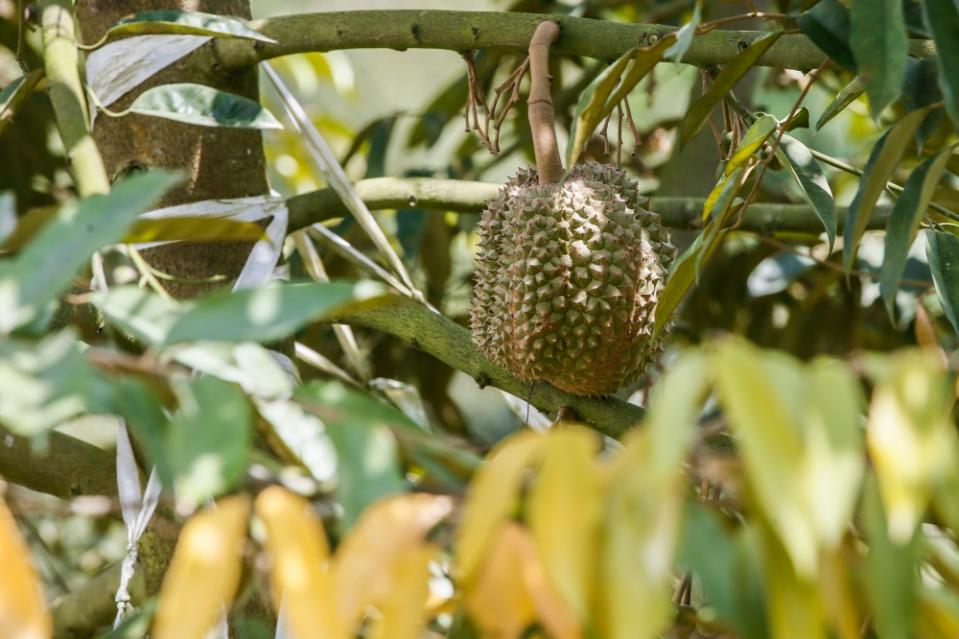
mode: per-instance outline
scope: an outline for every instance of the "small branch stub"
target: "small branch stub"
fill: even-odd
[[[555,134],[555,114],[550,91],[549,58],[550,47],[560,36],[560,26],[554,21],[543,21],[536,29],[529,45],[529,62],[531,81],[528,103],[528,113],[539,180],[541,184],[555,183],[561,179],[564,171]]]

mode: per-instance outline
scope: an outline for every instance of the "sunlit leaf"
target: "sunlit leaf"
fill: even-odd
[[[244,20],[235,17],[191,11],[161,9],[144,11],[121,19],[108,30],[98,45],[117,36],[168,34],[206,35],[222,38],[237,38],[254,40],[267,43],[275,43],[276,41],[250,28]]]
[[[743,136],[739,144],[727,162],[724,174],[728,177],[745,164],[756,153],[775,130],[778,125],[778,120],[772,116],[767,114],[761,116],[754,121]]]
[[[899,96],[905,76],[908,42],[903,15],[903,0],[874,0],[870,2],[853,2],[850,9],[851,27],[850,43],[857,62],[858,72],[863,78],[873,117],[877,119],[884,108]]]
[[[827,235],[829,248],[831,250],[835,241],[837,222],[835,202],[828,182],[820,166],[808,148],[798,140],[788,135],[783,135],[777,155],[781,155],[781,160],[796,180],[806,200],[813,208],[823,225]]]
[[[959,239],[950,233],[939,231],[926,231],[927,247],[926,254],[938,296],[947,317],[955,330],[959,333]]]
[[[546,441],[541,468],[527,504],[528,519],[533,539],[551,581],[563,600],[582,622],[586,622],[595,587],[596,559],[598,551],[602,482],[595,460],[600,442],[594,433],[575,426],[568,426],[551,432]]]
[[[856,194],[850,206],[843,234],[843,264],[847,275],[852,268],[857,246],[868,224],[877,203],[887,183],[928,110],[925,108],[910,112],[887,131],[874,146],[866,165]]]
[[[368,508],[340,545],[331,566],[331,577],[340,615],[348,627],[355,627],[369,605],[379,605],[389,599],[392,590],[404,586],[399,577],[405,570],[402,566],[404,559],[422,547],[430,530],[452,511],[453,504],[449,497],[423,494],[405,494],[379,500]]]
[[[255,511],[266,527],[266,547],[270,556],[270,582],[275,609],[279,610],[282,604],[285,619],[294,637],[322,636],[326,639],[345,639],[349,636],[337,610],[331,578],[327,570],[330,552],[326,536],[321,523],[308,501],[279,486],[272,486],[260,492],[255,502]]]
[[[750,274],[747,280],[747,287],[750,295],[755,298],[778,293],[784,290],[797,278],[815,265],[816,261],[810,257],[789,251],[785,251],[766,258],[759,262]]]
[[[322,321],[366,304],[387,303],[391,298],[384,295],[384,287],[372,282],[329,282],[316,283],[275,284],[233,292],[221,291],[197,301],[174,323],[167,336],[166,343],[201,340],[270,342],[288,336],[312,321]]]
[[[904,540],[894,541],[887,530],[888,513],[884,513],[875,475],[870,474],[866,481],[860,516],[869,550],[866,563],[866,592],[869,598],[878,635],[884,639],[908,639],[912,637],[917,605],[919,535],[910,533]]]
[[[231,488],[246,470],[252,437],[251,412],[247,400],[241,391],[233,385],[213,377],[200,377],[187,382],[179,380],[172,386],[179,402],[179,410],[170,422],[165,437],[165,452],[173,477],[173,485],[178,503],[187,507],[194,506]]]
[[[38,341],[14,340],[0,340],[0,412],[0,422],[5,428],[22,435],[37,435],[80,415],[111,412],[112,387],[87,361],[83,355],[81,344],[74,332],[69,330],[51,334]]]
[[[527,431],[509,438],[489,455],[486,462],[477,471],[466,497],[463,517],[457,532],[455,556],[459,582],[466,584],[473,582],[481,568],[491,540],[519,505],[519,493],[526,471],[540,459],[546,442],[542,435]]]
[[[103,291],[95,291],[88,296],[89,301],[100,310],[110,323],[117,326],[145,344],[155,346],[162,344],[170,330],[184,312],[191,306],[187,303],[178,303],[164,298],[148,290],[131,285],[114,287]]]
[[[695,4],[693,14],[689,21],[680,28],[676,35],[676,42],[665,51],[662,58],[678,63],[682,62],[684,56],[693,42],[694,36],[702,18],[701,14],[702,8],[702,3],[698,1]]]
[[[904,269],[909,249],[915,239],[925,212],[946,167],[946,163],[952,154],[952,148],[946,150],[922,162],[911,174],[894,206],[887,225],[880,282],[881,294],[890,317],[895,321],[894,312],[896,294],[899,289],[899,282]]]
[[[727,64],[713,82],[708,91],[694,102],[689,108],[680,126],[679,141],[681,146],[693,138],[703,128],[710,114],[723,98],[745,74],[779,38],[782,32],[776,31],[762,36],[754,41]]]
[[[392,585],[385,599],[379,606],[380,616],[375,620],[368,636],[372,639],[420,639],[423,635],[423,627],[426,620],[425,608],[429,594],[429,563],[438,553],[438,549],[431,546],[422,546],[411,549],[396,559],[390,568],[389,580],[381,578],[381,582],[389,581]],[[377,534],[383,536],[381,529]],[[351,584],[355,589],[358,584]]]
[[[820,129],[860,96],[865,91],[865,82],[862,76],[856,76],[840,90],[836,97],[824,110],[816,124],[817,131]]]
[[[170,566],[165,575],[158,602],[152,633],[156,639],[204,639],[222,614],[231,603],[239,585],[250,505],[247,496],[234,496],[219,500],[216,504],[191,518],[186,524],[180,534]]]
[[[133,113],[167,119],[200,126],[251,129],[279,129],[283,127],[270,112],[256,102],[247,98],[199,84],[181,83],[155,86],[140,94],[125,113]]]
[[[804,12],[797,18],[797,22],[803,33],[831,58],[847,69],[855,72],[857,67],[855,58],[850,45],[850,13],[848,8],[838,0],[820,0],[810,9]]]
[[[939,82],[945,103],[946,109],[955,125],[959,127],[959,9],[954,0],[925,0],[922,4],[927,27],[931,31],[936,44],[936,49],[939,59]]]
[[[30,550],[19,534],[15,520],[2,498],[0,498],[0,565],[4,566],[0,578],[0,635],[14,639],[45,639],[53,636],[52,622],[43,597],[41,581],[32,563]]]
[[[955,391],[938,358],[929,353],[917,350],[905,350],[891,358],[879,376],[870,407],[867,435],[870,455],[875,467],[887,521],[888,534],[894,543],[905,544],[910,539],[928,506],[936,486],[947,473],[959,448],[950,415],[955,398]]]
[[[797,574],[785,550],[770,530],[762,525],[760,534],[765,568],[770,635],[774,639],[788,639],[794,637],[802,637],[806,639],[825,639],[827,636],[816,582]]]
[[[95,195],[80,202],[64,205],[54,218],[50,220],[16,258],[0,265],[0,333],[4,333],[37,319],[49,304],[66,288],[77,271],[87,263],[93,253],[104,246],[118,242],[136,217],[180,179],[168,172],[149,172],[134,176],[117,184],[109,195]]]
[[[661,38],[658,42],[648,47],[634,49],[624,54],[597,76],[583,92],[574,112],[566,153],[567,167],[574,166],[587,142],[595,129],[604,118],[608,116],[619,102],[629,94],[632,90],[655,66],[662,58],[665,52],[675,41],[675,35],[671,34]]]

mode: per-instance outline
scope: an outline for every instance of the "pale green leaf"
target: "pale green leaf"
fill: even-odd
[[[165,299],[151,291],[130,285],[114,287],[104,291],[95,291],[88,296],[88,300],[101,312],[109,323],[118,327],[146,345],[159,346],[164,342],[171,328],[190,307],[187,303],[179,303]]]
[[[730,176],[734,171],[743,166],[757,152],[776,129],[778,122],[776,118],[767,114],[761,116],[754,121],[743,136],[739,144],[727,162],[724,175]]]
[[[182,83],[155,86],[140,94],[126,112],[158,117],[197,126],[253,129],[281,129],[282,126],[270,112],[256,102],[247,98],[199,84]]]
[[[808,148],[798,140],[785,134],[780,141],[780,147],[777,152],[783,165],[787,168],[796,180],[806,200],[814,210],[822,223],[827,235],[830,251],[835,241],[837,225],[836,207],[829,184],[820,166]]]
[[[663,58],[678,63],[680,63],[691,45],[702,18],[702,4],[700,0],[695,3],[693,14],[689,21],[680,28],[676,35],[676,42],[665,51]]]
[[[222,38],[233,38],[248,39],[268,43],[277,42],[251,28],[244,20],[235,17],[198,12],[170,9],[143,11],[121,19],[108,30],[97,46],[108,40],[121,36],[169,34],[207,35]]]

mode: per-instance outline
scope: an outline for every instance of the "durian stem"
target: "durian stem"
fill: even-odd
[[[531,83],[528,101],[528,114],[539,180],[541,184],[558,182],[562,177],[564,171],[557,143],[555,129],[555,115],[550,89],[552,77],[549,73],[549,53],[551,45],[557,40],[560,34],[560,27],[555,21],[548,20],[539,24],[532,37],[529,47],[529,56]]]

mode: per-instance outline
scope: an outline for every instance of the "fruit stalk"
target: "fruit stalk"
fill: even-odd
[[[560,36],[560,27],[555,21],[543,21],[536,29],[529,45],[529,57],[531,82],[528,100],[528,117],[530,125],[539,180],[541,184],[555,183],[561,180],[564,171],[555,134],[555,114],[550,91],[549,56],[550,47]]]

